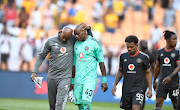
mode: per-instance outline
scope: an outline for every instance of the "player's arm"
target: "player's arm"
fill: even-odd
[[[107,84],[106,71],[105,67],[104,62],[100,62],[99,64],[102,75],[102,80],[101,89],[104,91],[102,92],[106,92],[108,88]]]
[[[119,70],[117,74],[116,75],[115,81],[113,86],[112,93],[115,97],[116,95],[115,93],[117,89],[116,87],[119,82],[121,79],[123,75],[123,68],[122,70],[123,64],[123,56],[121,53],[119,60]]]
[[[36,77],[37,77],[37,73],[40,66],[47,55],[50,51],[49,43],[48,39],[47,41],[43,47],[42,48],[40,53],[39,54],[34,67],[31,77],[32,82],[35,76]]]
[[[156,80],[159,74],[160,70],[160,64],[157,60],[154,68],[154,73],[153,86],[154,90],[156,90],[157,84]]]
[[[117,95],[115,93],[117,88],[116,87],[119,82],[121,79],[123,75],[122,69],[120,67],[119,70],[117,74],[116,75],[115,81],[113,86],[112,93],[115,97]]]
[[[164,79],[162,82],[163,84],[167,84],[171,81],[172,77],[173,77],[178,74],[178,73],[180,70],[180,62],[178,61],[176,62],[177,66],[171,74],[165,78]]]
[[[73,90],[74,90],[74,84],[75,72],[75,66],[73,66],[72,76],[71,80],[70,91]]]
[[[80,25],[81,25],[83,29],[87,30],[87,34],[93,37],[92,30],[91,32],[91,27],[87,25],[84,23],[80,23]]]
[[[152,96],[152,78],[151,74],[150,69],[147,69],[146,72],[146,79],[149,89],[147,93],[147,97],[151,98]]]

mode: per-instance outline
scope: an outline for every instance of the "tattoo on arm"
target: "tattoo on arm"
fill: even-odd
[[[115,80],[114,85],[117,85],[118,83],[121,79],[123,75],[122,70],[123,69],[119,69],[118,74],[117,72]]]

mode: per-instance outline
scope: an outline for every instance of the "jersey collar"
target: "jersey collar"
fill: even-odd
[[[166,47],[164,47],[164,49],[166,52],[170,52],[170,51],[174,50],[175,47],[171,48],[173,49],[167,50]]]
[[[138,51],[135,55],[131,55],[128,53],[130,57],[134,57],[138,55],[139,53],[139,49]]]

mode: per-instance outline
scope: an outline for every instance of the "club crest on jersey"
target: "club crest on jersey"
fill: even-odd
[[[84,56],[84,54],[83,53],[79,53],[79,57],[81,60]]]
[[[139,58],[135,61],[137,61],[137,63],[141,63],[143,61]]]
[[[171,57],[174,58],[175,57],[175,53],[171,53]]]
[[[86,51],[90,49],[89,48],[87,45],[85,48]]]
[[[64,47],[63,46],[60,50],[61,53],[65,53],[66,52],[66,48]]]
[[[171,64],[169,64],[170,60],[167,56],[165,59],[164,57],[164,62],[163,66],[171,66]]]
[[[128,67],[128,69],[131,70],[126,72],[128,73],[136,73],[136,71],[133,71],[135,67],[134,64],[129,64]]]

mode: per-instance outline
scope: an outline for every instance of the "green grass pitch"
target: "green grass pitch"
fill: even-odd
[[[46,100],[27,99],[12,99],[4,98],[0,98],[0,110],[49,110],[49,108],[48,101]],[[119,108],[119,103],[107,103],[93,102],[92,105],[92,110],[123,110]],[[65,110],[78,110],[78,107],[76,106],[72,103],[68,102],[66,106]],[[146,105],[144,110],[154,110],[154,105]],[[173,110],[173,107],[171,106],[165,106],[165,104],[162,108],[162,110]]]

